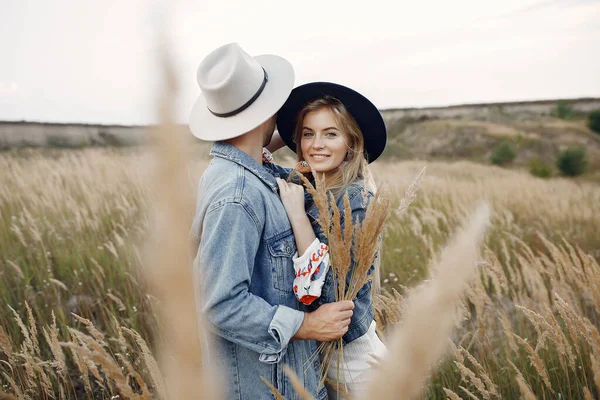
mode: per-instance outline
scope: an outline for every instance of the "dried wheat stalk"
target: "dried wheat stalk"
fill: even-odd
[[[160,333],[166,339],[159,351],[159,361],[167,383],[161,397],[175,399],[220,398],[217,388],[217,377],[208,375],[210,371],[203,364],[202,343],[208,340],[208,330],[198,328],[207,326],[197,312],[194,287],[194,277],[189,250],[189,222],[193,213],[194,200],[187,181],[187,135],[176,127],[175,108],[178,86],[166,33],[159,30],[158,56],[164,85],[158,98],[157,111],[160,121],[158,128],[152,131],[152,141],[156,149],[155,157],[156,165],[153,176],[154,189],[156,196],[153,205],[153,236],[147,250],[149,268],[145,270],[156,296],[160,301],[161,320]],[[153,379],[159,380],[156,376],[159,372],[152,372]],[[158,389],[164,385],[158,384]]]

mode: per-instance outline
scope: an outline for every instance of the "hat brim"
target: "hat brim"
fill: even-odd
[[[294,85],[294,71],[292,66],[288,61],[281,57],[273,55],[261,55],[253,58],[264,68],[268,75],[268,80],[260,96],[247,108],[234,116],[226,117],[218,117],[212,114],[207,107],[204,96],[200,95],[193,106],[189,118],[189,126],[192,133],[197,138],[208,141],[227,140],[241,135],[257,127],[277,113],[288,97]]]
[[[282,140],[292,151],[296,152],[296,146],[294,139],[297,115],[310,101],[327,96],[331,96],[341,101],[359,125],[364,137],[366,157],[369,163],[373,162],[381,155],[385,148],[387,140],[387,131],[382,115],[374,104],[361,94],[345,86],[329,82],[314,82],[299,86],[293,89],[289,97],[277,114],[277,127]]]

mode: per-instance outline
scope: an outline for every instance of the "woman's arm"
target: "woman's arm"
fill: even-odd
[[[303,254],[315,239],[316,237],[306,213],[304,205],[304,189],[302,186],[287,182],[285,180],[278,178],[277,181],[279,188],[281,200],[284,206],[293,231],[299,255]]]
[[[287,182],[281,179],[277,179],[281,198],[293,230],[299,256],[294,258],[294,268],[296,275],[293,289],[300,302],[309,305],[321,296],[322,289],[329,267],[329,250],[327,244],[321,242],[317,239],[310,222],[306,214],[304,204],[304,190],[302,186]]]
[[[293,289],[299,301],[304,304],[309,305],[321,296],[322,290],[327,274],[329,267],[329,257],[328,246],[320,242],[317,237],[300,257],[293,257],[294,268],[296,275]]]

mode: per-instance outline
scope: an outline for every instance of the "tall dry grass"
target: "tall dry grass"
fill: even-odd
[[[154,355],[166,339],[158,328],[161,293],[144,278],[143,241],[151,229],[150,202],[158,196],[148,177],[159,162],[143,149],[86,149],[78,151],[25,151],[0,154],[0,301],[0,388],[5,398],[109,398],[116,395],[133,398],[156,398],[169,386],[169,375]],[[494,212],[476,276],[463,299],[462,318],[450,341],[451,354],[436,364],[418,397],[439,398],[597,398],[600,392],[600,294],[600,237],[596,234],[600,223],[600,187],[589,184],[576,184],[566,180],[541,181],[520,173],[466,163],[430,163],[414,203],[401,215],[391,215],[384,230],[383,285],[390,293],[378,300],[380,325],[392,326],[405,315],[407,294],[430,275],[430,265],[441,260],[441,252],[453,232],[482,198],[490,203]],[[395,208],[423,162],[374,165],[376,181],[387,183]],[[207,161],[191,161],[185,168],[188,179],[183,185],[192,197],[198,177]],[[393,339],[390,328],[383,333],[388,341]]]
[[[486,241],[478,278],[471,284],[464,299],[463,320],[452,337],[455,348],[454,355],[443,361],[429,381],[427,395],[432,398],[456,395],[481,398],[515,398],[536,396],[540,398],[583,398],[588,394],[598,397],[599,389],[593,380],[598,349],[599,305],[599,237],[594,233],[600,225],[600,216],[597,212],[600,198],[600,188],[594,185],[576,184],[566,180],[542,181],[516,172],[465,163],[434,163],[428,167],[429,178],[421,186],[421,195],[405,215],[391,223],[384,242],[384,287],[398,290],[383,297],[387,304],[380,306],[379,321],[390,324],[404,318],[390,303],[403,304],[406,292],[428,274],[428,261],[435,258],[460,217],[481,198],[487,200],[496,212]],[[375,171],[382,180],[407,182],[422,164],[411,161],[393,176],[385,171]]]
[[[93,274],[94,279],[82,284],[84,269],[73,272],[84,295],[70,295],[65,307],[61,307],[61,292],[55,291],[65,334],[58,326],[52,310],[52,325],[43,328],[46,347],[40,345],[36,318],[28,302],[24,301],[27,318],[25,323],[19,313],[8,306],[24,340],[18,350],[13,345],[13,339],[0,328],[1,348],[9,361],[0,360],[11,370],[2,373],[14,395],[2,391],[0,395],[7,398],[119,398],[140,399],[219,398],[215,377],[203,364],[201,345],[206,332],[196,313],[192,269],[188,249],[188,232],[194,201],[187,174],[186,142],[190,140],[175,128],[173,102],[176,97],[176,83],[166,51],[167,45],[160,43],[164,83],[157,111],[162,123],[151,132],[154,150],[140,163],[140,167],[151,171],[146,177],[140,176],[122,182],[135,184],[121,188],[120,201],[129,206],[126,187],[142,191],[141,197],[146,201],[140,213],[132,207],[106,207],[93,196],[87,197],[90,191],[95,194],[97,174],[88,180],[89,174],[77,179],[76,192],[65,192],[65,197],[55,197],[60,192],[49,187],[47,192],[39,193],[31,186],[22,191],[28,195],[34,192],[34,204],[43,208],[41,218],[65,216],[61,207],[77,208],[85,213],[92,209],[91,216],[76,212],[74,220],[78,229],[84,223],[93,222],[93,234],[104,221],[87,217],[114,211],[129,212],[131,217],[145,217],[143,229],[136,226],[141,236],[128,240],[125,224],[109,215],[107,221],[117,224],[121,234],[113,230],[115,241],[109,241],[96,249],[105,249],[118,261],[123,261],[117,247],[131,246],[123,254],[135,256],[136,265],[116,263],[107,273],[95,258],[86,255],[99,272]],[[126,312],[129,304],[137,314],[138,308],[117,290],[119,277],[111,283],[112,272],[121,272],[136,285],[136,292],[152,315],[148,339],[156,339],[154,352],[139,331],[123,326],[110,306],[115,303],[119,312]],[[42,269],[48,272],[48,281],[43,280],[45,286],[55,285],[65,292],[71,291],[67,279],[57,279],[54,267],[57,263],[51,246],[46,245],[36,218],[25,208],[19,222],[29,230],[34,241],[39,243],[41,251],[36,261],[46,261],[47,265],[30,265],[33,274]],[[29,247],[26,231],[13,222],[10,229],[24,248]],[[20,280],[26,280],[29,276],[17,262],[5,259]],[[90,296],[95,285],[110,302]],[[23,181],[10,164],[11,177],[16,186]],[[8,192],[2,192],[4,196],[19,207],[22,203]],[[111,324],[115,332],[111,338],[104,335]],[[122,179],[122,164],[112,171]],[[71,178],[66,170],[65,176],[59,176],[62,182]],[[48,223],[49,233],[56,233],[55,226]],[[146,256],[141,256],[136,244],[144,248]],[[110,178],[105,183],[112,186],[118,179]],[[88,333],[82,333],[78,326],[69,325],[84,325]],[[57,241],[64,242],[65,236],[56,235]],[[103,294],[107,278],[111,285]],[[91,320],[77,314],[90,314]],[[96,168],[75,170],[89,172]],[[159,354],[158,362],[153,353]]]
[[[415,398],[423,389],[423,383],[428,376],[431,368],[441,359],[448,340],[458,320],[458,307],[460,298],[477,269],[478,251],[490,218],[490,209],[485,203],[478,207],[468,224],[457,233],[452,243],[445,247],[438,262],[431,267],[431,278],[411,290],[401,308],[402,318],[388,342],[389,354],[378,367],[368,392],[368,398],[387,399],[397,398],[399,393],[405,399]]]

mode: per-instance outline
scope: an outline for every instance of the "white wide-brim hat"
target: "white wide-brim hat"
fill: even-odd
[[[216,141],[234,138],[254,129],[277,113],[290,94],[294,84],[294,71],[292,65],[284,58],[274,55],[249,56],[236,42],[218,48],[205,57],[198,68],[197,78],[202,94],[197,98],[190,115],[189,124],[191,132],[199,139],[210,141]]]

